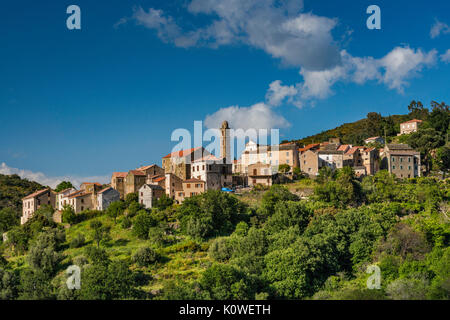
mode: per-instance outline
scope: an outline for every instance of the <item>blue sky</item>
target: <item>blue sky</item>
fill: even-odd
[[[17,0],[0,3],[0,102],[1,118],[0,173],[16,173],[50,184],[63,178],[70,178],[77,182],[86,179],[105,179],[114,171],[125,171],[147,163],[160,163],[161,157],[170,152],[175,143],[170,141],[171,132],[177,128],[193,129],[193,120],[204,120],[207,127],[213,127],[226,116],[233,127],[280,127],[281,140],[299,138],[363,118],[368,112],[375,111],[385,115],[406,113],[410,100],[421,100],[427,107],[431,100],[448,102],[450,97],[450,3],[446,1],[368,1],[258,0],[238,1],[196,0],[174,1],[27,1]],[[81,9],[81,30],[67,30],[66,25],[66,7],[76,3]],[[381,9],[381,30],[367,30],[365,8],[376,3]]]

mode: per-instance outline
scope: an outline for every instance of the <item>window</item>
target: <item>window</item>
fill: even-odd
[[[401,170],[403,170],[403,166],[401,164],[400,169]]]
[[[411,170],[411,166],[408,166],[408,170]]]
[[[253,175],[257,175],[257,169],[253,169]]]
[[[187,188],[190,188],[192,186],[189,184],[187,184]]]
[[[286,156],[289,156],[289,152],[286,152]]]
[[[205,170],[205,165],[203,165],[202,168],[202,170]]]
[[[287,158],[286,163],[289,164],[289,159],[288,160]]]
[[[408,157],[408,162],[411,162],[411,157]]]
[[[193,172],[195,172],[195,166],[193,166],[192,169]]]
[[[84,199],[81,199],[81,203],[84,203]]]
[[[83,205],[82,207],[81,205],[81,211],[85,210],[84,209]]]
[[[141,196],[143,196],[143,192],[141,192]]]
[[[403,157],[401,157],[400,160],[400,162],[403,162]]]
[[[395,162],[395,158],[393,156],[392,158],[392,162]]]
[[[395,165],[394,166],[393,164],[392,169],[395,169]]]

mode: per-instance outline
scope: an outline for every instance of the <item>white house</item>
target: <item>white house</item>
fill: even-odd
[[[97,193],[97,210],[106,210],[112,202],[119,201],[120,199],[120,193],[112,187],[108,187],[103,189]]]
[[[64,205],[68,205],[69,203],[69,198],[68,196],[77,191],[75,188],[67,188],[67,189],[60,191],[56,196],[56,210],[60,210],[59,211],[63,210]]]
[[[164,188],[156,184],[144,184],[139,190],[139,203],[143,205],[146,209],[151,208],[155,205],[157,199],[159,199],[165,192]]]

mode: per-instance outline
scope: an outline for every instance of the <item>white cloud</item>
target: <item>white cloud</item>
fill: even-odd
[[[81,183],[86,182],[91,182],[108,183],[111,177],[107,176],[97,176],[85,177],[73,176],[51,177],[47,177],[44,173],[10,167],[6,163],[2,162],[0,166],[0,174],[8,175],[17,174],[22,178],[37,182],[45,186],[49,186],[54,189],[60,182],[65,181],[70,181],[74,186],[78,187]]]
[[[135,9],[133,19],[139,24],[156,31],[159,38],[166,42],[172,42],[178,47],[204,46],[219,47],[217,46],[237,43],[243,43],[263,50],[275,58],[280,58],[284,63],[315,70],[320,69],[331,68],[340,62],[339,50],[333,39],[331,32],[337,24],[337,20],[319,16],[309,13],[301,13],[303,6],[303,2],[299,0],[249,0],[245,1],[237,0],[192,0],[188,6],[188,11],[193,14],[203,14],[212,20],[208,26],[187,30],[176,23],[172,17],[165,15],[163,11],[151,8],[147,11],[141,8]]]
[[[437,60],[437,50],[432,50],[428,52],[424,52],[420,49],[415,50],[408,47],[396,47],[382,58],[378,59],[371,57],[353,57],[343,49],[341,52],[341,64],[329,69],[313,71],[301,68],[300,71],[303,81],[296,84],[295,87],[297,94],[287,94],[287,88],[294,88],[294,86],[283,86],[272,83],[266,96],[272,97],[275,86],[283,93],[282,89],[284,89],[285,96],[279,93],[279,99],[275,99],[276,102],[281,101],[287,96],[289,96],[288,102],[300,107],[304,106],[308,102],[312,102],[317,99],[324,99],[333,94],[332,86],[341,81],[357,83],[361,85],[374,80],[384,84],[390,89],[403,93],[405,87],[409,84],[408,82],[411,78],[416,77],[423,68],[432,66]],[[441,56],[442,60],[446,59],[446,54]],[[293,90],[288,92],[293,93]]]
[[[444,54],[440,55],[440,57],[441,61],[442,61],[446,63],[450,63],[450,49],[448,49]]]
[[[293,86],[284,86],[282,85],[280,80],[277,80],[272,82],[269,86],[269,90],[268,90],[266,95],[266,99],[269,105],[274,106],[278,106],[287,98],[291,99],[290,98],[298,93],[298,90]]]
[[[433,65],[436,62],[437,50],[432,50],[425,54],[421,49],[415,50],[408,47],[398,47],[394,49],[379,61],[380,65],[385,71],[382,80],[390,89],[395,89],[402,93],[404,88],[408,83],[405,81],[416,76],[419,71],[426,67]]]
[[[450,33],[450,26],[449,26],[446,24],[437,20],[436,20],[430,31],[430,34],[431,38],[435,38],[439,36],[442,32],[442,34],[446,34]]]
[[[236,129],[241,129],[245,130],[250,129],[276,129],[285,128],[290,126],[290,123],[283,117],[275,113],[270,106],[264,103],[258,103],[248,107],[231,106],[229,107],[220,109],[216,112],[210,115],[207,115],[204,122],[206,127],[211,128],[219,128],[222,122],[226,119],[229,123],[231,128]]]

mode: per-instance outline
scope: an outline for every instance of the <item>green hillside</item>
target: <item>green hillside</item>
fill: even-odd
[[[0,174],[0,211],[4,208],[13,208],[14,212],[21,213],[22,211],[22,198],[38,190],[45,188],[45,187],[36,182],[25,180],[27,179],[22,179],[17,175],[4,175]]]

